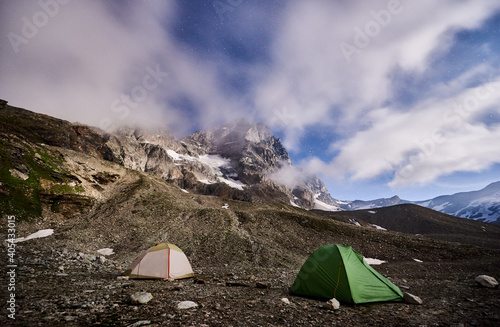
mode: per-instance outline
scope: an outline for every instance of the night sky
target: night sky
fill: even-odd
[[[500,178],[500,1],[422,1],[277,1],[273,0],[167,1],[81,1],[71,0],[14,1],[0,0],[0,97],[13,105],[110,130],[123,125],[138,125],[145,128],[168,128],[181,138],[201,129],[242,118],[267,124],[288,150],[295,165],[318,176],[324,181],[333,197],[344,200],[369,199],[398,195],[407,200],[423,200],[439,195],[479,189]]]

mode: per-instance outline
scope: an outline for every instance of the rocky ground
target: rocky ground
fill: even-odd
[[[271,326],[314,325],[361,326],[498,326],[500,322],[500,290],[481,287],[473,279],[480,274],[487,274],[498,278],[499,256],[490,257],[491,253],[479,254],[474,258],[466,261],[439,259],[433,262],[400,261],[374,266],[378,271],[388,277],[404,291],[417,295],[424,301],[423,306],[403,303],[378,303],[352,306],[342,304],[339,310],[330,310],[323,301],[292,296],[289,291],[299,267],[262,267],[242,264],[230,265],[212,260],[217,265],[208,265],[191,260],[197,278],[171,282],[155,280],[121,280],[119,277],[132,259],[130,254],[115,254],[103,256],[87,247],[59,239],[52,235],[45,238],[35,239],[16,244],[16,320],[8,319],[4,300],[0,322],[2,326],[87,326],[91,325],[112,326]],[[136,292],[150,292],[153,298],[146,304],[132,304],[130,298]],[[179,309],[178,304],[183,301],[194,301],[198,306],[190,309]],[[5,288],[9,281],[6,273],[2,273],[1,284]]]

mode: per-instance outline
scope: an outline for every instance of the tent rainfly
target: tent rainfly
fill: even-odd
[[[166,243],[157,243],[156,245],[143,252],[136,258],[125,272],[124,275],[131,278],[144,279],[178,279],[194,277],[193,271],[188,259],[181,249],[174,244]]]
[[[356,304],[361,303],[385,301],[403,301],[403,294],[400,289],[370,266],[364,259],[362,255],[355,251],[352,247],[333,244],[329,244],[318,249],[313,253],[309,257],[303,265],[300,270],[291,289],[291,293],[296,295],[310,297],[329,299],[334,298],[342,302]]]

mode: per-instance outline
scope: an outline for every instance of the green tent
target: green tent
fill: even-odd
[[[305,262],[299,272],[291,289],[292,294],[303,296],[329,299],[334,298],[342,302],[351,303],[360,303],[384,301],[403,301],[403,294],[400,289],[375,270],[364,260],[362,255],[358,253],[351,247],[333,244],[329,244],[317,249]]]

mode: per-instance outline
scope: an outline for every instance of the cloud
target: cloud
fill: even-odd
[[[81,3],[74,1],[59,6],[52,18],[49,14],[46,24],[35,25],[37,16],[47,12],[40,4],[45,2],[21,1],[15,5],[11,3],[12,11],[7,10],[2,14],[7,16],[7,30],[26,39],[25,43],[18,44],[11,42],[11,49],[3,43],[1,65],[3,73],[0,88],[11,103],[60,117],[100,126],[100,120],[108,116],[115,119],[122,116],[111,111],[111,103],[122,94],[128,94],[135,84],[140,84],[148,66],[155,66],[154,56],[158,47],[146,38],[141,40],[139,36],[144,26],[125,27],[102,3],[96,2]],[[142,98],[141,109],[145,115],[127,115],[137,117],[149,117],[154,121],[156,103],[153,94]],[[32,35],[24,33],[28,24],[24,18],[36,27]],[[146,16],[151,8],[143,8],[138,16]],[[160,29],[152,29],[148,26],[148,32],[162,34]],[[52,1],[53,9],[59,3]]]
[[[500,6],[491,0],[479,4],[475,1],[444,1],[440,2],[426,1],[379,1],[342,3],[333,1],[296,1],[289,4],[283,16],[282,23],[272,48],[273,65],[269,72],[254,88],[256,108],[267,122],[283,129],[285,133],[284,143],[296,149],[300,146],[300,135],[309,127],[318,124],[329,125],[338,130],[349,133],[358,128],[359,120],[368,112],[381,106],[395,97],[392,86],[392,75],[398,70],[418,75],[424,74],[429,67],[432,57],[449,49],[454,33],[462,28],[476,28]],[[347,43],[356,50],[347,58],[341,47]],[[285,110],[289,119],[280,119]]]
[[[301,185],[305,182],[308,177],[304,172],[304,171],[297,167],[283,162],[280,168],[268,174],[267,178],[291,189]]]
[[[184,51],[181,45],[171,35],[173,23],[176,19],[177,5],[172,1],[152,1],[145,3],[111,3],[95,1],[78,1],[45,0],[37,2],[31,0],[2,3],[2,29],[8,35],[0,40],[1,51],[0,64],[2,75],[0,82],[0,95],[12,104],[72,121],[76,121],[104,128],[111,128],[126,124],[156,127],[167,127],[182,135],[201,125],[209,125],[221,117],[230,116],[234,103],[225,97],[218,87],[217,72],[211,64],[203,63],[194,54]],[[194,112],[186,113],[180,105],[184,98],[192,105]]]
[[[481,62],[470,67],[464,67],[461,75],[442,81],[435,71],[435,60],[446,54],[454,44],[456,32],[478,28],[500,8],[496,1],[455,1],[386,1],[346,3],[319,1],[289,3],[272,49],[273,65],[268,74],[254,88],[256,107],[262,118],[284,132],[284,143],[291,151],[300,151],[302,137],[314,126],[329,126],[342,136],[332,146],[333,153],[339,153],[328,163],[316,158],[308,158],[300,163],[304,170],[332,178],[348,178],[352,180],[368,180],[388,175],[395,175],[388,184],[395,187],[430,182],[438,177],[458,171],[478,171],[500,161],[492,145],[498,138],[498,126],[485,126],[481,119],[481,113],[497,109],[499,94],[496,90],[498,70]],[[396,91],[402,87],[397,79],[398,74],[418,81],[420,88],[411,91],[418,97],[409,104]],[[469,115],[454,111],[458,103],[467,106],[467,100],[475,107]],[[493,78],[493,84],[478,84],[478,78]],[[488,97],[475,104],[478,94]]]
[[[439,177],[458,171],[467,172],[483,170],[500,161],[500,155],[496,148],[500,134],[500,124],[485,125],[480,118],[486,113],[500,113],[498,106],[500,99],[500,78],[456,92],[454,85],[465,83],[462,76],[452,83],[447,93],[443,86],[435,97],[423,100],[408,111],[402,112],[395,108],[382,108],[371,112],[368,116],[370,127],[356,133],[353,137],[332,145],[340,153],[329,163],[324,163],[316,159],[310,163],[305,163],[309,170],[324,175],[348,176],[351,180],[368,180],[387,173],[393,174],[393,178],[389,185],[395,187],[429,183]],[[446,93],[452,94],[447,97],[441,97]]]

